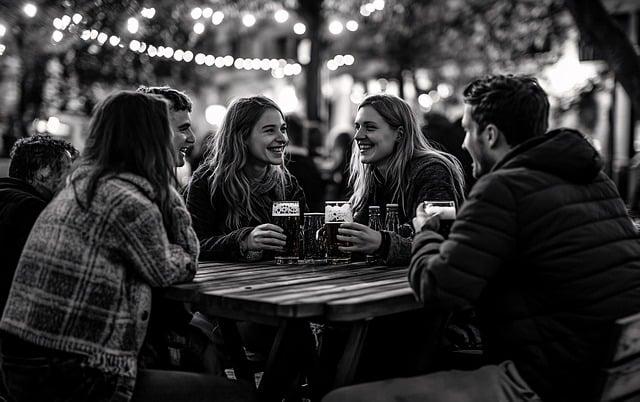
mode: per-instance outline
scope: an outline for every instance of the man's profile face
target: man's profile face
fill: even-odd
[[[472,118],[472,106],[465,103],[462,121],[462,126],[466,132],[462,147],[468,151],[472,159],[473,177],[478,178],[490,171],[495,163],[491,154],[490,149],[486,141],[486,128],[480,132],[478,125]]]
[[[186,155],[189,154],[195,143],[195,138],[191,124],[190,113],[186,110],[182,110],[178,111],[171,109],[169,113],[170,126],[173,132],[173,145],[176,157],[176,165],[179,167],[184,165]]]

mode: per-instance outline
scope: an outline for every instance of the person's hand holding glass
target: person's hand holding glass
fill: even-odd
[[[340,246],[339,249],[346,252],[358,252],[366,254],[374,254],[379,249],[382,242],[382,236],[380,231],[372,229],[368,226],[355,222],[351,222],[347,223],[342,223],[339,228],[337,239],[340,241],[348,243],[348,246]]]
[[[412,222],[416,233],[426,229],[438,232],[447,238],[456,215],[456,209],[454,201],[425,201],[419,204],[416,210],[416,216]]]

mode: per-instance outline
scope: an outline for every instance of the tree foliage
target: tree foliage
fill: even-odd
[[[404,70],[414,71],[420,68],[427,68],[435,79],[446,79],[450,82],[465,81],[472,77],[489,72],[509,70],[521,70],[523,66],[536,67],[557,60],[561,43],[566,39],[567,28],[572,24],[560,0],[499,0],[495,1],[475,0],[387,0],[384,10],[373,14],[365,20],[360,33],[344,44],[344,48],[355,49],[357,59],[376,59],[380,61],[378,75],[398,78]],[[358,68],[352,68],[351,72],[357,76]]]

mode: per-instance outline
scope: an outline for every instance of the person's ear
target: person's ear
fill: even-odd
[[[502,140],[503,133],[493,124],[488,124],[485,128],[485,132],[487,136],[487,143],[490,148],[494,148],[499,146]]]
[[[396,141],[396,142],[400,141],[403,137],[404,135],[404,131],[403,127],[398,127],[396,131],[397,132]]]

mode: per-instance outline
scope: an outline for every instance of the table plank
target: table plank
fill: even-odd
[[[193,282],[173,286],[165,292],[167,298],[198,304],[211,313],[215,310],[219,314],[221,310],[229,310],[224,316],[231,316],[236,312],[245,315],[258,316],[263,315],[267,318],[308,318],[315,317],[341,321],[388,314],[418,308],[418,304],[414,299],[406,278],[407,267],[370,266],[365,263],[358,263],[335,265],[275,265],[271,263],[246,263],[202,262]]]

